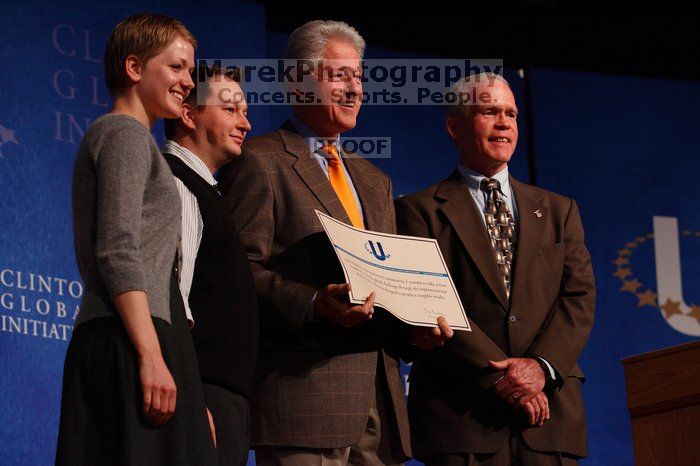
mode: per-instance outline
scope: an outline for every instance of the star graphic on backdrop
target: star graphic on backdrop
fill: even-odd
[[[612,275],[619,278],[622,283],[620,291],[633,293],[638,299],[637,308],[646,306],[657,307],[662,311],[662,315],[668,320],[674,315],[688,316],[695,319],[700,323],[700,305],[694,304],[686,305],[681,298],[678,302],[664,296],[666,302],[662,305],[658,294],[635,278],[630,261],[635,249],[644,243],[651,241],[656,237],[652,232],[638,236],[632,241],[625,243],[625,248],[617,250],[618,256],[610,262],[617,267]],[[700,238],[700,230],[686,230],[679,231],[679,236]]]
[[[672,315],[677,314],[684,315],[680,308],[680,301],[677,302],[670,299],[667,299],[666,303],[660,307],[663,311],[666,319],[670,318]]]
[[[622,265],[629,264],[629,259],[627,258],[619,257],[614,261],[611,262],[619,267],[618,268]]]
[[[635,278],[635,279],[628,281],[624,281],[622,287],[620,291],[629,291],[636,294],[637,289],[643,285]]]
[[[700,306],[693,304],[691,306],[691,311],[688,315],[694,318],[700,322]]]
[[[14,143],[20,145],[19,141],[17,140],[15,135],[15,131],[4,127],[4,126],[0,125],[0,158],[3,157],[2,150],[2,146],[7,143]]]
[[[651,291],[651,289],[647,289],[645,292],[637,294],[639,300],[638,307],[641,307],[645,305],[656,306],[656,294]]]

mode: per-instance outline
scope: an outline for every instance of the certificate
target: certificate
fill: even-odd
[[[361,304],[371,292],[375,291],[375,304],[385,309],[401,320],[411,325],[436,327],[437,317],[444,316],[452,328],[458,330],[471,330],[464,310],[436,240],[432,239],[389,234],[358,229],[337,220],[321,212],[316,212],[342,266],[346,281],[351,284],[350,299],[352,303]]]

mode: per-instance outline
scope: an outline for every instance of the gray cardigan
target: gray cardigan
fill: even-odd
[[[117,315],[111,298],[127,291],[138,290],[146,292],[151,315],[170,322],[170,281],[181,228],[181,203],[173,176],[150,133],[143,125],[130,116],[108,114],[99,118],[90,126],[83,139],[75,161],[72,189],[73,220],[77,263],[84,283],[84,293],[75,325],[97,317]]]

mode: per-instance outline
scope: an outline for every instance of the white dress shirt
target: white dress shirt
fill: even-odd
[[[196,197],[179,178],[174,177],[177,188],[181,198],[182,206],[182,233],[180,241],[180,268],[179,285],[187,317],[193,324],[193,316],[188,302],[193,278],[195,263],[203,232],[203,221]],[[204,162],[192,152],[173,141],[167,139],[162,148],[162,152],[169,153],[177,157],[202,178],[212,186],[216,186],[217,182]]]

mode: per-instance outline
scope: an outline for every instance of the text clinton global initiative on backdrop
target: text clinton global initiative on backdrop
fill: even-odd
[[[35,337],[68,341],[74,320],[79,310],[79,305],[83,292],[83,284],[79,281],[56,277],[46,274],[30,273],[9,269],[2,269],[0,273],[0,332],[12,333]]]

